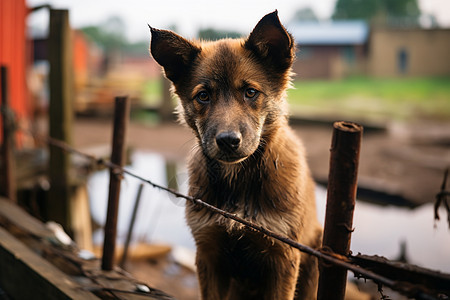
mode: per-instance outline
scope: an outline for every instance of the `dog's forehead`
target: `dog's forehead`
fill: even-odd
[[[206,79],[214,81],[220,84],[226,84],[228,85],[240,78],[243,80],[251,76],[252,73],[258,72],[258,66],[250,62],[251,60],[249,51],[243,47],[243,40],[237,39],[226,39],[213,42],[202,43],[201,52],[198,63],[198,70],[202,72],[196,72]]]
[[[238,39],[223,39],[217,41],[205,42],[201,43],[201,58],[207,61],[216,60],[232,60],[237,58],[235,57],[242,55],[243,49],[242,43],[243,44],[242,40]]]

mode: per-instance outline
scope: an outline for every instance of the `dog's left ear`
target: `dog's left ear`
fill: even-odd
[[[273,13],[268,14],[261,19],[251,33],[244,45],[244,47],[250,50],[260,59],[271,66],[274,70],[283,72],[291,67],[294,57],[294,42],[292,37],[286,30],[280,22],[277,11],[271,12]]]
[[[202,50],[187,40],[171,31],[155,29],[149,26],[150,28],[152,37],[150,46],[150,50],[153,57],[164,69],[166,77],[176,84],[188,76],[188,73],[193,62],[201,51]]]

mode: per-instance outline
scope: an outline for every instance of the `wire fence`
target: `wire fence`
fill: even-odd
[[[110,169],[115,176],[120,176],[127,175],[155,188],[165,191],[178,198],[182,198],[193,203],[198,206],[232,220],[241,224],[250,230],[256,231],[290,246],[304,253],[315,256],[323,263],[331,264],[352,271],[355,277],[373,280],[379,287],[381,294],[381,286],[386,286],[404,295],[418,299],[449,299],[447,298],[437,298],[429,293],[427,288],[418,285],[406,284],[402,281],[393,280],[370,270],[370,268],[365,268],[358,265],[354,257],[340,255],[335,253],[330,249],[325,248],[315,249],[299,243],[289,238],[253,222],[249,221],[234,214],[216,207],[202,200],[179,192],[170,188],[163,186],[130,171],[126,168],[120,166],[110,161],[79,150],[62,141],[53,138],[49,136],[38,134],[37,133],[19,128],[24,133],[32,136],[38,142],[43,143],[57,147],[69,153],[81,156],[98,166],[102,166]]]

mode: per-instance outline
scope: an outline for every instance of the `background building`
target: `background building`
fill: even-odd
[[[364,21],[329,21],[325,22],[297,22],[290,25],[289,30],[293,35],[297,43],[297,59],[294,65],[294,71],[300,79],[338,79],[354,75],[359,75],[379,77],[412,77],[443,76],[450,75],[450,29],[397,28],[393,27],[371,27]]]

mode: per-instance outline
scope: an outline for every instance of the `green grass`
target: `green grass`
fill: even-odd
[[[162,84],[161,80],[153,79],[154,80],[149,80],[145,83],[143,91],[143,99],[142,99],[144,104],[152,106],[155,106],[159,104],[162,98]]]
[[[417,118],[450,120],[450,77],[431,78],[391,79],[378,79],[358,77],[335,81],[294,81],[294,89],[288,90],[288,99],[293,113],[334,115],[365,118],[384,119],[410,119]]]

